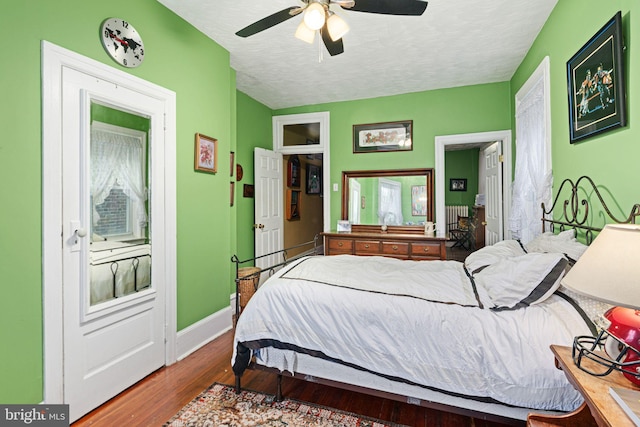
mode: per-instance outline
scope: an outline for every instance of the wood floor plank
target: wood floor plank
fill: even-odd
[[[234,378],[230,363],[232,352],[233,331],[229,331],[172,366],[161,368],[74,423],[74,427],[92,426],[101,427],[126,426],[130,427],[145,426],[160,426],[200,393],[215,382],[234,385]],[[501,427],[501,424],[477,420],[467,417],[357,393],[285,377],[283,381],[283,392],[286,397],[318,404],[366,416],[417,427],[454,427],[464,426]],[[243,376],[242,387],[271,394],[276,394],[276,375],[249,369]]]

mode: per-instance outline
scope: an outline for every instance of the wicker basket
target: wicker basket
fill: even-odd
[[[258,286],[260,279],[260,273],[261,269],[257,267],[243,267],[238,269],[238,274],[239,282],[238,287],[240,295],[240,306],[243,310],[255,292]]]

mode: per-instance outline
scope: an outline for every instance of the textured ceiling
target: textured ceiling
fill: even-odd
[[[507,81],[512,77],[558,0],[430,0],[425,13],[419,17],[389,16],[345,10],[332,4],[332,9],[348,22],[352,30],[343,37],[345,53],[332,57],[316,43],[310,45],[295,38],[294,32],[302,17],[297,16],[267,30],[247,38],[237,37],[235,32],[264,17],[288,7],[303,5],[299,0],[157,0],[229,51],[231,66],[237,73],[237,88],[272,109],[383,96],[468,85]],[[320,63],[320,52],[325,52]]]

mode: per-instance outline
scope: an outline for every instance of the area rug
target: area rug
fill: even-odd
[[[164,427],[233,427],[237,426],[248,427],[280,427],[284,426],[293,427],[403,427],[397,424],[385,422],[330,408],[288,399],[279,402],[275,401],[275,396],[252,391],[242,390],[240,394],[236,394],[232,386],[215,383],[189,403],[183,409],[164,425]]]

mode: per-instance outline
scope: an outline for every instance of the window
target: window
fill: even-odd
[[[93,121],[91,128],[91,198],[92,240],[128,240],[145,238],[148,220],[147,211],[147,195],[146,134],[143,132]]]

